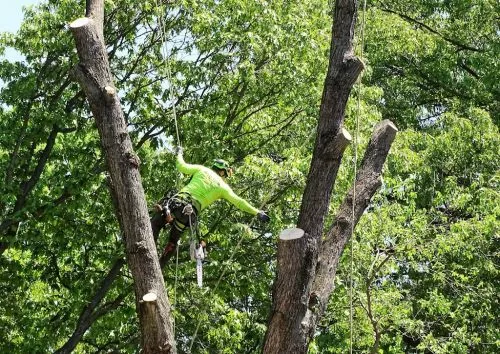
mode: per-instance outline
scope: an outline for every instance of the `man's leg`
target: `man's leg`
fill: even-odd
[[[160,258],[160,262],[162,266],[170,259],[177,247],[178,242],[181,237],[183,232],[187,229],[194,226],[196,222],[196,214],[192,213],[186,213],[186,203],[173,203],[171,213],[174,221],[170,222],[171,226],[169,241],[166,245],[164,250]]]
[[[169,239],[163,252],[163,255],[168,255],[174,252],[175,250],[178,242],[184,230],[182,227],[178,227],[174,222],[171,227],[171,229]]]
[[[183,231],[178,229],[172,224],[170,234],[169,240],[166,245],[162,254],[160,257],[160,266],[163,268],[170,259],[174,254],[177,247],[178,242],[181,236]]]
[[[150,220],[151,220],[151,225],[153,233],[155,244],[158,242],[159,235],[162,228],[163,229],[167,224],[167,222],[160,205],[156,205],[155,208],[154,213]]]

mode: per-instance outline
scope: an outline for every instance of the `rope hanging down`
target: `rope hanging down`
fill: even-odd
[[[161,5],[158,0],[156,1],[158,24],[160,32],[160,39],[162,43],[161,50],[162,57],[165,67],[169,84],[169,97],[172,103],[172,111],[174,119],[176,133],[177,145],[178,147],[182,147],[180,137],[177,119],[176,107],[175,92],[174,94],[172,75],[170,64],[170,57],[167,44],[166,37],[166,32],[165,25],[163,19],[163,10]]]
[[[358,87],[357,104],[355,124],[356,125],[353,145],[354,155],[354,166],[353,187],[352,210],[351,230],[350,249],[350,258],[349,281],[349,303],[350,307],[349,316],[349,332],[350,336],[349,347],[349,353],[352,354],[353,350],[353,269],[354,257],[353,246],[355,209],[356,195],[356,186],[357,164],[358,157],[357,152],[360,126],[359,121],[361,113],[361,85],[363,73],[361,73],[357,83]],[[363,61],[365,22],[366,0],[364,0],[363,4],[360,39],[360,60]]]
[[[177,119],[176,108],[176,102],[174,99],[175,96],[173,88],[173,83],[168,50],[166,39],[166,33],[162,14],[163,12],[158,0],[156,0],[156,7],[159,11],[158,18],[158,24],[160,32],[160,38],[162,42],[162,56],[165,63],[167,78],[169,82],[169,91],[170,99],[172,102],[172,109],[175,125],[177,144],[178,147],[182,147],[180,137]],[[174,290],[174,297],[173,306],[175,309],[176,303],[177,284],[178,282],[178,269],[179,247],[177,247],[176,258],[175,283]],[[198,285],[201,286],[202,278],[201,261],[201,257],[196,257],[197,265],[197,271]],[[234,255],[240,246],[243,239],[243,235],[233,249],[228,261],[230,263]],[[189,349],[190,352],[195,340],[201,323],[201,318],[197,324]],[[225,267],[215,285],[214,291],[217,289],[228,267]],[[250,223],[249,227],[253,226],[254,220]],[[265,203],[259,208],[261,209],[264,207]],[[175,319],[174,321],[174,333],[175,331]],[[191,234],[193,231],[191,226],[191,228]]]
[[[176,106],[177,100],[176,101],[173,85],[172,74],[170,64],[170,60],[166,38],[166,34],[165,25],[163,19],[163,15],[164,13],[162,5],[156,0],[156,9],[158,22],[158,26],[160,33],[161,49],[162,61],[164,62],[169,86],[169,98],[171,102],[176,134],[177,145],[180,149],[182,147],[181,143],[177,118]],[[176,250],[175,271],[174,291],[172,308],[176,309],[176,299],[178,283],[179,254],[179,248],[177,244]],[[180,182],[179,176],[177,173],[176,184],[177,186]],[[175,317],[174,315],[173,324],[173,331],[175,335]]]

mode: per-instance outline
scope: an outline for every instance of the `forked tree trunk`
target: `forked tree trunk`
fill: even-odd
[[[397,130],[393,123],[387,121],[382,122],[376,127],[356,179],[356,197],[354,203],[354,217],[352,213],[353,189],[348,193],[338,213],[334,224],[324,236],[324,221],[328,211],[331,195],[344,151],[350,139],[342,128],[347,100],[354,84],[364,67],[362,62],[353,54],[353,38],[358,3],[354,0],[337,0],[335,6],[328,72],[325,80],[314,150],[297,226],[306,232],[303,238],[278,242],[278,252],[277,273],[273,289],[273,301],[263,349],[264,354],[306,353],[319,319],[323,314],[332,291],[335,274],[340,257],[351,232],[379,186],[381,170]]]
[[[71,23],[70,28],[74,36],[80,61],[73,72],[84,90],[97,125],[110,179],[111,190],[116,206],[116,211],[124,237],[126,258],[133,277],[136,300],[136,307],[140,323],[143,353],[176,353],[170,306],[166,292],[154,241],[145,197],[139,171],[139,161],[133,150],[110,69],[102,31],[104,14],[103,9],[103,0],[87,0],[87,17],[78,19]]]

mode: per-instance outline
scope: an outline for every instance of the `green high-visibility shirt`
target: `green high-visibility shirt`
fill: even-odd
[[[188,193],[199,205],[200,212],[218,199],[225,199],[241,210],[253,215],[258,214],[259,210],[254,207],[245,200],[236,195],[233,191],[217,173],[211,169],[201,165],[189,164],[185,162],[181,154],[177,154],[176,168],[182,173],[193,176],[186,186],[181,189],[180,193]]]

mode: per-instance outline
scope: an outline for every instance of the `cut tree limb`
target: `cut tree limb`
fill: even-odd
[[[322,242],[315,279],[313,284],[309,308],[314,310],[309,319],[308,327],[313,331],[317,319],[324,313],[330,296],[334,288],[334,282],[338,262],[346,244],[352,235],[352,231],[367,207],[369,202],[380,186],[382,169],[391,145],[395,138],[397,131],[396,127],[390,120],[383,120],[375,128],[367,148],[360,168],[357,173],[355,185],[348,193],[340,207],[332,226]],[[354,188],[356,196],[353,202]],[[354,218],[352,214],[353,208],[354,201]],[[314,333],[310,332],[311,339]]]
[[[356,10],[357,4],[355,0],[337,0],[335,6],[335,19],[332,26],[332,36],[328,69],[325,80],[319,115],[315,144],[308,177],[302,200],[297,226],[305,231],[304,237],[296,240],[278,242],[277,272],[273,290],[273,302],[262,353],[270,354],[293,353],[306,353],[308,346],[308,329],[303,328],[302,323],[307,313],[308,309],[310,291],[314,277],[320,242],[323,232],[324,220],[328,212],[331,195],[346,145],[346,137],[341,132],[345,115],[346,104],[353,85],[364,67],[363,63],[353,55],[352,39],[356,20]]]
[[[294,353],[295,354],[306,353],[320,315],[316,315],[309,307],[320,299],[313,291],[317,271],[318,257],[325,247],[322,243],[324,222],[329,210],[331,196],[344,151],[348,141],[342,130],[345,114],[347,101],[353,86],[364,67],[363,62],[353,54],[353,39],[356,20],[357,0],[336,0],[335,5],[328,69],[325,80],[312,159],[298,219],[297,226],[305,231],[304,237],[296,240],[278,242],[277,271],[273,289],[273,301],[262,353],[269,354]],[[381,154],[381,159],[363,161],[368,170],[376,170],[383,165],[387,153],[383,154],[384,149],[391,146],[379,139],[380,133],[374,132],[373,151],[367,149],[366,156]],[[359,178],[376,189],[378,185],[377,176],[360,171]],[[369,202],[371,196],[367,192],[365,197],[360,195],[362,203],[356,206],[357,210]],[[348,219],[337,218],[339,225],[349,226]],[[340,254],[346,242],[339,244],[334,243],[330,248],[338,247]],[[331,291],[325,291],[325,304]],[[391,125],[384,123],[384,128]]]

